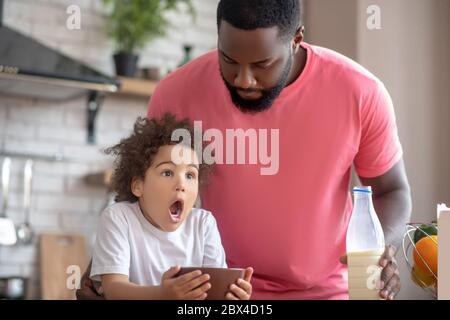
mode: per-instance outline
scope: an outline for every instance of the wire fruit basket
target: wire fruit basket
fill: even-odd
[[[419,223],[407,223],[406,230],[403,236],[403,241],[402,245],[404,258],[411,273],[411,279],[419,286],[429,293],[435,299],[437,299],[437,285],[438,281],[437,266],[430,265],[428,256],[426,256],[418,250],[417,245],[419,241],[426,237],[429,239],[425,240],[434,247],[431,253],[434,260],[437,261],[437,230],[438,232],[437,224],[433,223],[429,224]]]

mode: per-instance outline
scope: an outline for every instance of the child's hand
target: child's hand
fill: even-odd
[[[250,283],[253,272],[253,268],[249,267],[245,270],[245,272],[244,279],[238,279],[236,283],[237,284],[233,284],[230,286],[230,290],[226,295],[226,299],[229,300],[249,300],[251,296],[252,292],[252,287],[251,283]]]
[[[180,266],[172,267],[163,274],[160,287],[162,299],[173,300],[204,300],[207,295],[206,291],[210,289],[211,285],[207,282],[211,277],[207,274],[202,274],[199,270],[188,273],[178,277],[174,277],[180,270]]]

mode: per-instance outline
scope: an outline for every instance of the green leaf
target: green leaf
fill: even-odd
[[[414,243],[416,243],[421,239],[424,237],[438,234],[438,229],[437,231],[436,225],[432,224],[422,224],[414,233]]]
[[[189,13],[194,20],[196,16],[192,0],[103,0],[103,4],[107,8],[108,12],[106,19],[106,31],[108,35],[114,42],[117,50],[122,52],[131,53],[143,47],[149,42],[158,37],[164,36],[171,25],[165,16],[165,12],[178,10],[181,4],[187,6]]]

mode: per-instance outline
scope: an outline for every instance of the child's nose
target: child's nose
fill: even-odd
[[[176,191],[179,192],[185,192],[185,179],[183,177],[179,177],[177,180],[176,185]]]

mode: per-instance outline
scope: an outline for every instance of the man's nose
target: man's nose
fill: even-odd
[[[235,87],[245,89],[251,88],[255,86],[256,84],[256,80],[253,75],[251,71],[249,66],[244,66],[239,69],[239,71],[236,76],[234,83]]]

